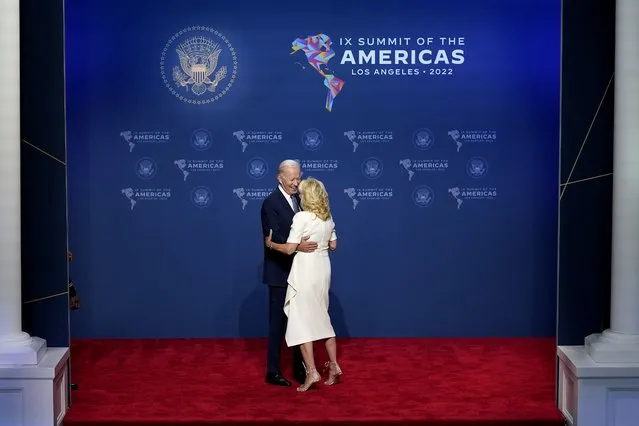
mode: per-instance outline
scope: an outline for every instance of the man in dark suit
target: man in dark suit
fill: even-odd
[[[294,256],[288,256],[264,246],[264,260],[263,281],[269,288],[269,326],[266,383],[282,386],[292,385],[283,375],[280,368],[281,347],[285,334],[287,319],[283,309],[288,285],[288,276],[290,272]],[[286,160],[279,164],[277,178],[279,185],[264,201],[261,210],[261,220],[263,237],[267,237],[272,229],[272,241],[276,243],[285,243],[288,237],[294,214],[301,210],[299,196],[297,192],[301,177],[301,168],[298,162],[294,160]],[[293,350],[293,374],[296,381],[304,383],[306,374],[300,349],[297,345]],[[317,247],[317,243],[308,241],[307,236],[298,247],[297,251],[306,252],[313,252]]]

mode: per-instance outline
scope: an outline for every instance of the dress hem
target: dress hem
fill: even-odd
[[[302,341],[296,341],[292,344],[287,341],[286,340],[287,346],[287,347],[291,347],[300,345],[304,343],[313,342],[320,340],[328,339],[329,338],[336,337],[336,333],[329,333],[322,336],[323,337],[312,338]]]

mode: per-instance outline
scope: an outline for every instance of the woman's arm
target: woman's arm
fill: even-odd
[[[331,236],[329,240],[329,250],[333,251],[336,250],[337,246],[337,238],[335,228],[333,223],[333,229],[331,233]]]
[[[265,239],[265,243],[268,248],[278,251],[285,254],[290,255],[294,253],[298,247],[298,243],[285,243],[281,244],[272,242],[272,236],[273,232],[271,229],[268,236]]]

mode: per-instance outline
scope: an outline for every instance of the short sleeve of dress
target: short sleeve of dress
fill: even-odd
[[[336,230],[335,229],[335,225],[333,221],[332,225],[332,229],[331,236],[329,241],[333,241],[337,240]]]
[[[287,243],[292,243],[297,244],[301,243],[302,237],[306,227],[307,219],[307,215],[303,212],[299,212],[294,215]]]

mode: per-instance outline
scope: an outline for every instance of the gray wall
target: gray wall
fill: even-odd
[[[22,265],[23,329],[33,335],[46,339],[49,346],[69,346],[69,304],[68,297],[66,160],[64,85],[64,35],[63,0],[21,0],[21,110],[22,248]]]
[[[558,301],[558,345],[583,345],[585,335],[602,331],[609,326],[612,192],[614,79],[606,91],[614,71],[615,23],[615,0],[564,0],[563,9],[561,160],[561,177],[563,194],[560,201],[560,231]]]

